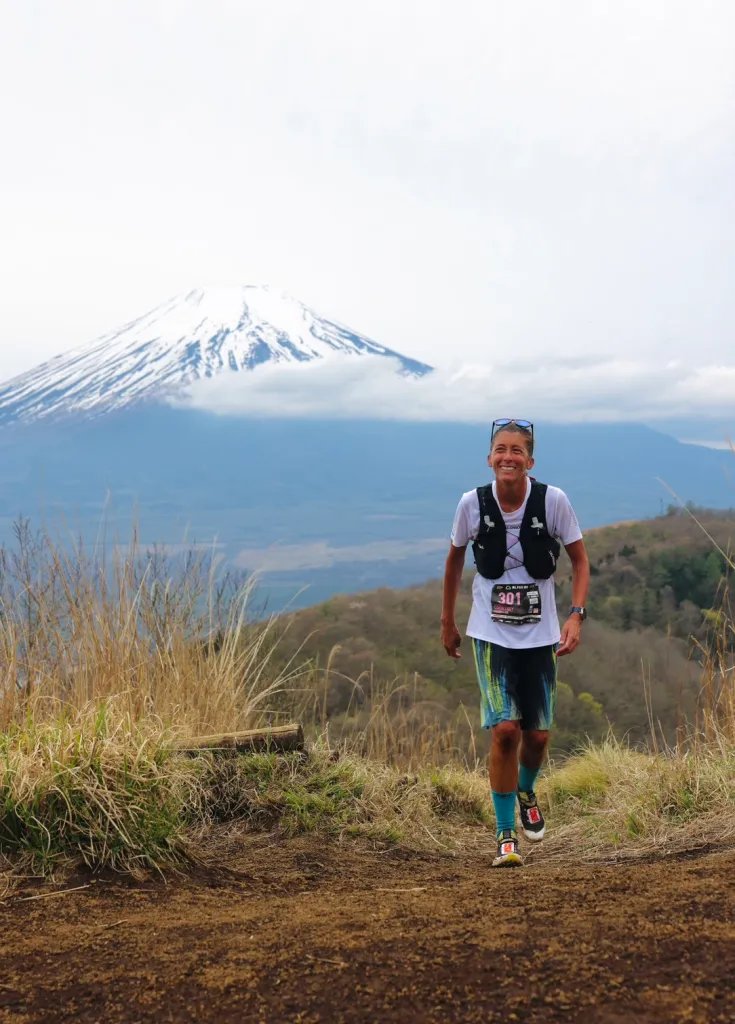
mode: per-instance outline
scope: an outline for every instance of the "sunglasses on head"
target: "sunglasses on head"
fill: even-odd
[[[512,425],[530,433],[533,439],[533,423],[524,419],[504,418],[500,418],[493,421],[491,431],[491,440],[496,433],[502,429]]]

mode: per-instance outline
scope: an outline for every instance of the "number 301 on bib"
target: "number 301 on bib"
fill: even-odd
[[[513,625],[533,623],[541,620],[541,597],[537,583],[529,584],[495,584],[492,589],[491,602],[491,612],[493,621]]]

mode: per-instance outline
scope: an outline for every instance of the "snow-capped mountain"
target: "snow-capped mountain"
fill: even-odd
[[[423,375],[432,367],[405,357],[323,317],[284,293],[264,285],[195,290],[173,299],[89,345],[69,351],[7,382],[0,390],[0,420],[29,421],[47,417],[72,414],[98,414],[178,394],[194,381],[226,372],[249,371],[265,363],[303,363],[338,354],[351,357],[368,355],[390,357],[398,362],[402,374]]]

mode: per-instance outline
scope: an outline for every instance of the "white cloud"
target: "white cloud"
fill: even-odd
[[[516,414],[541,420],[562,422],[628,420],[639,422],[696,416],[733,418],[735,407],[735,366],[690,366],[674,361],[664,364],[655,360],[607,359],[599,356],[589,360],[513,359],[449,370],[440,369],[419,379],[400,376],[397,362],[383,357],[342,357],[306,364],[263,365],[248,373],[224,373],[213,379],[200,381],[190,388],[186,404],[227,415],[400,419],[405,420],[486,422],[495,416]]]

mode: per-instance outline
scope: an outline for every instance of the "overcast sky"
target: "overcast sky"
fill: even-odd
[[[523,4],[462,0],[308,0],[157,0],[108,2],[3,0],[0,30],[0,132],[4,155],[0,172],[0,379],[98,336],[180,292],[212,284],[270,283],[396,350],[455,372],[462,364],[515,366],[517,388],[530,358],[536,374],[554,362],[554,387],[605,391],[607,374],[598,370],[585,381],[584,360],[614,366],[643,395],[657,387],[656,366],[675,364],[666,381],[697,371],[688,412],[707,407],[709,383],[718,382],[718,403],[735,401],[735,59],[735,4],[665,0],[525,0]]]

